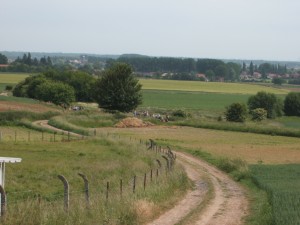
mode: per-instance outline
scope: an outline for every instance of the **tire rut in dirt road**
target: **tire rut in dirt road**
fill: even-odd
[[[204,161],[184,153],[177,152],[178,160],[184,167],[189,178],[196,184],[204,184],[202,180],[205,177],[209,179],[212,187],[212,190],[214,194],[212,198],[208,199],[208,202],[203,200],[207,197],[208,189],[202,188],[209,185],[196,185],[195,190],[188,192],[184,199],[182,200],[171,209],[149,224],[150,225],[172,225],[178,223],[188,225],[196,224],[201,225],[243,225],[243,218],[247,215],[248,209],[248,203],[246,198],[244,189],[224,173]],[[203,203],[203,207],[197,207],[202,205]],[[189,217],[192,213],[193,217]]]

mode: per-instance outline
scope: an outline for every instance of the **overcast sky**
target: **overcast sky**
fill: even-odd
[[[289,60],[300,61],[300,0],[295,0],[0,0],[0,50],[35,52],[57,52],[80,53],[112,54],[135,53],[153,56],[168,56],[202,58],[244,59]]]

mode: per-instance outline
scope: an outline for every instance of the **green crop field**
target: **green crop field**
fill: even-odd
[[[233,83],[211,82],[187,81],[162,80],[148,79],[140,79],[140,83],[144,86],[142,88],[145,90],[167,90],[184,91],[211,92],[220,93],[243,94],[255,94],[260,91],[264,91],[276,94],[280,94],[283,95],[288,93],[288,90],[280,89],[259,85],[251,84]]]
[[[195,110],[212,111],[215,113],[219,113],[225,111],[225,107],[229,105],[234,102],[246,103],[248,98],[251,95],[234,94],[226,93],[207,93],[201,92],[171,91],[149,90],[143,90],[143,102],[142,107],[149,107],[169,109],[188,109]]]
[[[31,74],[23,73],[0,73],[0,83],[5,84],[15,84],[23,80]]]
[[[299,224],[300,218],[300,181],[299,177],[300,173],[300,164],[292,164],[290,165],[259,165],[251,166],[252,171],[255,179],[259,186],[264,189],[269,193],[271,205],[272,205],[273,211],[274,225],[294,225]]]

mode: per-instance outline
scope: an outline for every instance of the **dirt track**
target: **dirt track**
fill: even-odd
[[[239,184],[235,182],[227,175],[204,161],[185,153],[177,152],[177,162],[183,165],[189,178],[195,183],[195,188],[187,193],[186,196],[171,209],[152,222],[148,223],[148,225],[172,225],[180,223],[186,225],[242,225],[244,217],[248,214],[248,202],[245,195],[245,191]],[[68,132],[48,125],[47,119],[42,121],[36,121],[35,124],[51,129],[62,132]],[[79,134],[72,133],[72,135],[77,135]],[[209,193],[213,193],[212,197]]]
[[[162,215],[154,221],[147,225],[172,225],[178,223],[192,225],[190,224],[205,225],[239,225],[243,224],[243,218],[247,215],[248,209],[248,203],[246,198],[244,189],[230,178],[224,173],[218,170],[204,161],[193,157],[187,154],[177,152],[178,160],[184,167],[190,179],[195,182],[195,189],[187,193],[183,200],[182,200],[170,210]],[[211,186],[214,195],[209,199],[207,195]],[[205,180],[211,183],[210,186]],[[189,217],[190,213],[192,213],[192,217]],[[206,180],[202,178],[206,176]]]
[[[49,129],[59,132],[64,132],[62,133],[67,134],[69,133],[74,136],[83,136],[76,133],[66,131],[52,126],[48,124],[48,120],[40,120],[38,121],[33,122],[34,125],[36,125]]]

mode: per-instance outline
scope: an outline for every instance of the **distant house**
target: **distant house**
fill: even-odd
[[[259,79],[262,77],[262,74],[258,72],[254,72],[253,75],[254,78]]]
[[[206,77],[206,75],[204,74],[196,74],[196,78],[198,78],[202,79],[207,82],[209,81]]]
[[[7,64],[0,64],[0,68],[6,68],[10,65]]]

